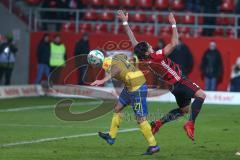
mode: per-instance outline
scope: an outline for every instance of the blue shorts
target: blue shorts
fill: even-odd
[[[128,92],[127,88],[125,87],[122,91],[119,97],[119,102],[124,106],[131,104],[132,108],[134,112],[137,117],[146,117],[148,115],[147,102],[146,103],[148,89],[147,85],[143,84],[137,91],[132,92]]]

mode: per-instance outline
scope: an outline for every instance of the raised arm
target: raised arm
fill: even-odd
[[[124,14],[125,13],[121,10],[118,11],[118,16],[120,20],[121,20],[124,27],[125,31],[127,34],[131,42],[133,47],[135,47],[138,43],[138,42],[135,37],[131,29],[128,24],[128,13]]]
[[[167,57],[170,53],[171,55],[171,53],[178,44],[179,43],[178,34],[177,30],[176,23],[173,13],[170,13],[169,16],[169,21],[172,26],[172,34],[171,43],[167,44],[164,48],[163,51],[164,49],[164,53]]]

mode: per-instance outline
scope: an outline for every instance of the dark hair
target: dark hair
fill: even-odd
[[[149,47],[148,43],[145,41],[141,41],[143,42],[139,42],[134,48],[134,52],[137,56],[139,59],[143,59],[148,57],[146,54],[147,50],[148,52]]]

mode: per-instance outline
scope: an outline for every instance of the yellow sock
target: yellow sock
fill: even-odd
[[[121,122],[121,114],[119,113],[114,113],[113,116],[110,129],[109,134],[112,138],[116,138],[117,133]]]
[[[150,123],[149,125],[148,121],[144,120],[146,121],[144,121],[139,125],[140,127],[140,129],[144,136],[147,141],[148,141],[150,147],[151,146],[156,146],[157,144],[157,143],[153,134],[152,133]]]

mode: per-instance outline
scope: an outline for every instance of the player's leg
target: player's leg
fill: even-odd
[[[151,131],[151,127],[149,123],[146,119],[146,118],[148,114],[146,98],[147,98],[147,86],[145,85],[143,85],[139,90],[131,94],[132,104],[133,109],[136,116],[137,124],[138,122],[140,130],[148,143],[149,146],[145,154],[148,155],[150,155],[159,151],[160,147],[158,146],[154,136]]]
[[[114,112],[111,123],[109,133],[104,133],[100,132],[98,133],[100,137],[104,139],[107,143],[111,145],[114,144],[120,124],[122,120],[121,115],[121,111],[124,107],[125,106],[131,102],[130,100],[130,96],[127,91],[126,88],[124,88],[121,93],[119,97],[119,100],[114,107]]]
[[[172,110],[166,114],[161,118],[151,123],[152,131],[153,134],[157,133],[162,125],[169,122],[173,121],[181,117],[185,114],[189,112],[189,108],[191,101],[191,99],[189,98],[185,98],[181,95],[174,94],[174,95],[176,99],[177,105],[178,103],[178,108],[176,108]]]
[[[191,112],[190,116],[189,121],[193,121],[195,124],[195,121],[198,115],[201,110],[203,104],[206,97],[206,95],[202,89],[200,89],[195,93],[194,97],[195,97],[193,102],[191,106]]]
[[[120,124],[122,120],[121,111],[124,107],[119,101],[114,107],[114,111],[112,119],[110,128],[109,135],[114,139],[116,138],[118,130],[120,126]]]
[[[188,98],[194,98],[194,100],[192,104],[191,105],[191,109],[189,121],[185,123],[184,128],[187,134],[190,139],[194,140],[194,127],[195,121],[198,115],[201,110],[203,103],[206,97],[206,96],[202,89],[194,83],[186,79],[183,79],[181,82],[182,93],[185,93],[185,97]]]

